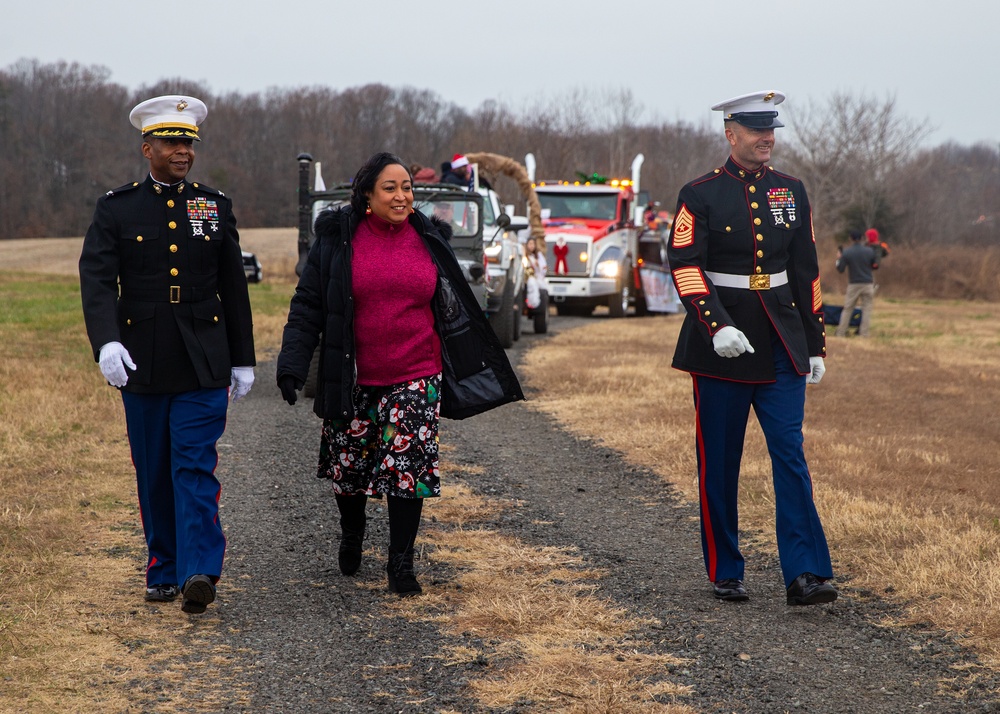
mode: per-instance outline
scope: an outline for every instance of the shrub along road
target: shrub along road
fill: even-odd
[[[677,701],[701,712],[1000,712],[1000,680],[950,637],[923,628],[879,626],[900,614],[892,605],[851,588],[848,574],[838,573],[842,598],[832,605],[806,608],[787,607],[776,557],[747,549],[749,603],[718,603],[713,598],[701,563],[696,506],[680,502],[657,474],[631,465],[594,441],[576,438],[533,408],[530,400],[460,422],[443,421],[441,436],[448,462],[473,468],[462,480],[481,496],[519,505],[501,512],[486,526],[531,544],[572,547],[593,567],[605,572],[598,593],[642,621],[637,637],[646,649],[687,660],[670,671],[669,679],[692,690]],[[398,616],[394,597],[385,591],[384,554],[387,524],[378,502],[370,501],[365,560],[357,577],[345,578],[337,570],[338,520],[329,484],[314,477],[320,425],[307,399],[289,408],[274,387],[274,364],[258,367],[257,382],[248,398],[231,409],[227,433],[221,443],[222,516],[229,540],[227,564],[217,603],[193,630],[183,659],[195,669],[221,655],[228,663],[217,681],[205,684],[219,710],[321,712],[484,712],[465,686],[504,663],[486,657],[446,667],[434,656],[451,647],[484,648],[472,634],[446,635],[431,621]],[[432,547],[429,560],[418,562],[418,576],[428,593],[455,575],[434,562]],[[542,340],[528,331],[511,352],[513,358]],[[547,711],[553,705],[524,702],[502,711]],[[564,330],[579,321],[559,318],[552,327]],[[418,598],[404,601],[416,611],[422,604]],[[447,496],[448,470],[442,473]]]

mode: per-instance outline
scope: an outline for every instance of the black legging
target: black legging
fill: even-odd
[[[401,554],[413,547],[419,527],[423,502],[423,498],[405,498],[387,495],[390,536],[389,551]],[[368,497],[364,494],[348,496],[336,493],[336,499],[342,522],[342,528],[346,531],[363,531],[365,523],[365,509]]]

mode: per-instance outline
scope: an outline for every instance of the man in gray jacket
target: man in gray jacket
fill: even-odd
[[[847,269],[849,281],[843,311],[835,334],[839,337],[845,336],[855,307],[860,301],[862,316],[858,336],[869,337],[874,295],[874,287],[873,270],[878,268],[878,258],[874,249],[862,242],[862,233],[853,230],[850,235],[852,244],[842,251],[836,262],[836,268],[841,274]]]

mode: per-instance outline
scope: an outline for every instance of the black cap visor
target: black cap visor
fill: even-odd
[[[197,131],[187,127],[179,127],[160,127],[144,133],[142,137],[185,139],[191,139],[197,141],[201,141]]]
[[[777,120],[778,112],[774,111],[769,112],[742,112],[726,115],[726,121],[734,121],[749,128],[760,129],[779,128],[785,125]]]

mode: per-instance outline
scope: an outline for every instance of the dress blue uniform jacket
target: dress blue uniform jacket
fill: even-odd
[[[86,235],[80,260],[81,288],[85,322],[96,360],[102,345],[116,340],[125,346],[137,367],[122,390],[135,393],[162,394],[230,386],[232,366],[255,366],[250,303],[231,200],[215,189],[185,181],[167,188],[147,176],[146,181],[132,183],[110,191],[98,200],[93,222]]]
[[[809,201],[802,181],[764,166],[758,171],[745,170],[730,157],[725,165],[685,185],[680,193],[668,249],[669,265],[686,312],[672,364],[675,368],[696,374],[743,382],[769,382],[775,379],[771,332],[774,328],[800,375],[809,374],[809,356],[825,356],[825,333],[818,267]],[[746,276],[788,272],[788,284],[761,291],[715,286],[705,271]],[[711,338],[727,324],[742,331],[756,351],[731,359],[716,355]]]

